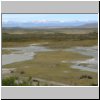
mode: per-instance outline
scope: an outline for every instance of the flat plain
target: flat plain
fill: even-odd
[[[11,86],[13,85],[18,86],[66,86],[97,86],[98,84],[98,56],[98,29],[96,28],[62,28],[56,29],[58,28],[50,29],[29,29],[11,28],[5,29],[7,28],[3,29],[2,30],[2,85],[6,85]]]

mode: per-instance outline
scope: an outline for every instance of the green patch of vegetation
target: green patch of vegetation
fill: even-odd
[[[39,43],[43,46],[54,49],[58,48],[56,49],[61,49],[73,47],[78,46],[93,46],[98,44],[98,40],[96,39],[92,39],[90,40],[80,40],[82,41],[78,40],[70,40],[64,41],[66,40],[60,41],[51,41],[47,40],[49,41],[42,40],[34,41],[35,40],[28,42],[19,42],[21,43],[17,42],[4,42],[2,43],[2,47],[21,47],[26,46],[30,44],[35,44]],[[44,44],[44,42],[49,42],[46,44]]]
[[[98,33],[97,32],[93,32],[86,34],[71,34],[57,33],[56,32],[53,34],[45,34],[41,33],[35,34],[37,33],[31,34],[23,34],[25,35],[21,34],[13,34],[3,33],[2,36],[2,41],[5,42],[20,42],[31,41],[35,40],[34,41],[42,40],[49,41],[47,40],[61,41],[66,40],[64,41],[71,40],[86,40],[91,39],[89,40],[93,39],[97,39],[98,37]]]
[[[31,86],[32,84],[31,80],[30,79],[26,80],[27,79],[22,80],[21,78],[21,81],[18,77],[12,76],[8,77],[6,77],[2,79],[2,86]]]
[[[8,78],[2,79],[2,85],[5,86],[13,86],[18,84],[15,83],[16,77],[6,77]]]
[[[87,46],[93,46],[98,44],[98,40],[96,39],[91,40],[93,39],[89,40],[75,40],[61,41],[52,41],[47,44],[44,44],[42,45],[53,49],[61,49],[73,47],[78,46],[84,46],[82,47]]]

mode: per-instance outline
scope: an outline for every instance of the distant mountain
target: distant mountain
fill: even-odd
[[[25,28],[32,28],[36,27],[34,28],[39,27],[37,28],[42,27],[55,28],[60,27],[64,27],[71,28],[75,27],[79,28],[77,27],[82,28],[80,27],[87,28],[97,28],[98,24],[97,26],[97,23],[90,23],[78,21],[67,22],[53,21],[49,21],[45,22],[4,22],[2,23],[2,27],[8,27],[8,28],[12,27],[16,28],[14,27]]]
[[[98,28],[98,23],[87,23],[83,25],[80,25],[79,28]]]

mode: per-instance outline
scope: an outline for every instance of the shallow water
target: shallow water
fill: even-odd
[[[17,50],[15,51],[10,54],[6,54],[2,55],[2,65],[10,64],[11,63],[23,61],[32,59],[38,51],[39,52],[51,51],[51,50],[41,46],[34,46],[36,45],[33,46],[29,45],[31,46],[24,47],[10,48],[3,48],[5,51],[5,49],[10,50]]]
[[[35,54],[33,53],[25,53],[21,54],[10,54],[2,55],[2,65],[10,64],[11,63],[18,62],[26,60],[28,60],[32,59]]]
[[[26,47],[9,48],[4,48],[2,49],[13,50],[17,50],[15,51],[10,54],[3,54],[2,57],[2,65],[11,64],[11,63],[23,61],[33,59],[37,52],[53,51],[54,51],[56,50],[46,48],[46,47],[41,46],[39,45],[33,44],[31,45],[30,45]],[[98,46],[94,46],[92,47],[75,47],[68,49],[62,49],[65,51],[70,51],[79,53],[84,55],[91,56],[92,58],[87,60],[79,61],[81,60],[75,61],[70,61],[71,62],[69,63],[73,63],[74,64],[70,67],[73,68],[84,70],[95,72],[98,72]],[[88,64],[87,66],[79,65],[81,64]],[[69,62],[69,61],[61,61],[65,63]]]
[[[75,68],[79,69],[84,70],[95,72],[98,72],[98,46],[93,46],[91,47],[76,47],[69,49],[65,50],[68,51],[70,51],[77,52],[81,54],[93,57],[93,58],[87,60],[79,61],[71,61],[71,63],[75,63],[71,66],[71,68]],[[87,66],[79,65],[81,64],[89,64]],[[64,62],[69,62],[67,61],[66,61]]]

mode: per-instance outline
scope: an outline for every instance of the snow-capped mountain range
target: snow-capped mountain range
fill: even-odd
[[[97,28],[98,26],[98,22],[89,22],[75,21],[68,21],[70,22],[66,21],[68,22],[64,21],[66,22],[62,21],[47,21],[43,20],[45,21],[40,21],[26,22],[12,22],[10,21],[6,22],[2,22],[2,27],[9,27],[7,28],[12,27],[28,28],[41,27],[53,27],[51,28],[56,27],[80,27],[93,28]]]

